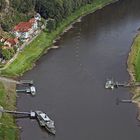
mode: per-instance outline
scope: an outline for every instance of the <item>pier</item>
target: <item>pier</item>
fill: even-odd
[[[3,113],[8,113],[14,115],[18,115],[18,114],[22,115],[26,115],[30,117],[31,118],[35,118],[36,117],[35,112],[31,111],[30,112],[26,112],[14,111],[6,110],[2,107],[0,107],[0,112]]]
[[[114,90],[112,89],[122,87],[126,88],[130,88],[138,86],[140,86],[140,83],[138,82],[128,82],[120,83],[115,81],[111,79],[112,80],[107,80],[105,84],[105,88],[107,89],[111,89]]]
[[[17,89],[16,92],[19,93],[24,93],[31,94],[33,97],[36,93],[36,89],[35,86],[30,86],[29,88],[21,89]]]
[[[38,120],[40,126],[45,128],[49,133],[50,131],[50,133],[55,135],[56,131],[55,128],[54,121],[51,120],[47,115],[47,114],[41,111],[35,111],[25,112],[15,111],[5,110],[1,105],[0,108],[0,117],[1,117],[3,113],[8,113],[13,115],[17,115],[16,117],[18,117],[18,115],[24,115],[26,116],[20,116],[20,118],[24,118],[27,117],[25,118],[29,117],[30,119],[34,119]]]
[[[34,84],[33,80],[21,80],[20,79],[19,84],[26,84],[33,85]]]
[[[132,100],[124,99],[119,101],[122,103],[133,103],[133,101]]]
[[[33,97],[36,93],[36,89],[34,85],[32,84],[34,84],[33,80],[23,80],[19,81],[20,86],[21,85],[25,85],[25,87],[20,89],[17,89],[16,92],[18,93],[22,93],[31,94]]]
[[[116,100],[116,104],[119,105],[119,103],[134,103],[136,102],[130,99],[121,99],[117,98]]]

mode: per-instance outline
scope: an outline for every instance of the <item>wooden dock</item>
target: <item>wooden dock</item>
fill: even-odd
[[[0,107],[0,112],[3,113],[7,113],[15,115],[21,114],[19,115],[26,115],[30,117],[31,118],[35,118],[36,117],[35,112],[31,111],[30,112],[26,112],[14,111],[6,110],[2,107]]]
[[[119,87],[133,87],[140,86],[140,83],[139,82],[133,83],[135,82],[131,83],[120,83],[116,82],[116,86]]]
[[[119,101],[122,103],[133,103],[133,101],[132,100],[124,99]]]
[[[33,80],[21,80],[20,79],[19,84],[23,85],[22,84],[26,86],[27,87],[25,87],[22,89],[17,89],[16,92],[19,93],[25,93],[30,94],[34,96],[36,93],[36,89],[34,85],[32,84],[34,84]]]
[[[20,80],[19,83],[22,84],[26,84],[33,85],[34,84],[33,80]]]
[[[105,86],[106,89],[112,89],[121,87],[128,88],[140,86],[140,82],[128,82],[120,83],[113,80],[107,80]]]
[[[16,92],[19,93],[24,93],[34,95],[32,96],[36,95],[36,90],[35,86],[30,86],[30,87],[23,89],[17,89]]]
[[[129,99],[121,99],[117,98],[116,100],[116,104],[119,105],[121,103],[134,103],[134,101]]]

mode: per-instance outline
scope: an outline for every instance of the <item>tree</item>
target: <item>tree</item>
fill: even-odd
[[[49,17],[49,18],[53,18],[54,19],[58,22],[60,21],[68,15],[72,13],[72,12],[80,7],[80,6],[91,3],[91,2],[95,0],[36,0],[35,10],[41,14],[45,19]]]
[[[53,19],[49,18],[47,22],[47,25],[46,26],[49,32],[53,31],[53,29],[54,31],[56,27],[56,23],[55,19]]]
[[[11,4],[13,8],[22,13],[27,13],[31,11],[33,8],[34,10],[35,4],[35,0],[11,0]]]
[[[5,0],[0,0],[0,11],[5,8],[6,4]]]
[[[12,58],[14,54],[15,53],[13,48],[9,49],[2,49],[2,54],[5,59],[8,60]]]

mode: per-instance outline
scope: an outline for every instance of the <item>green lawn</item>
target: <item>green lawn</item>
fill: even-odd
[[[17,136],[17,130],[18,130],[15,125],[15,123],[13,117],[7,114],[3,114],[1,118],[0,119],[0,140],[16,140]],[[2,106],[7,109],[12,109],[14,108],[13,99],[15,95],[10,95],[12,96],[8,95],[8,94],[5,89],[2,83],[0,81],[0,106]],[[10,98],[12,99],[9,99]]]

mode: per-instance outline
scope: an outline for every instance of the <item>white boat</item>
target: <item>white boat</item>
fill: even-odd
[[[29,86],[31,87],[26,89],[25,88],[25,92],[30,93],[32,93],[30,94],[34,96],[36,94],[36,90],[35,86]],[[16,90],[19,91],[24,91],[24,90]]]
[[[51,133],[55,135],[56,131],[55,128],[54,121],[53,121],[48,117],[46,113],[44,113],[41,111],[36,111],[36,116],[39,122],[40,126],[44,127]]]
[[[113,90],[115,85],[113,81],[112,80],[108,80],[105,85],[105,88],[108,89],[112,89]]]
[[[34,95],[36,94],[36,90],[35,86],[31,86],[30,89],[31,94]]]

